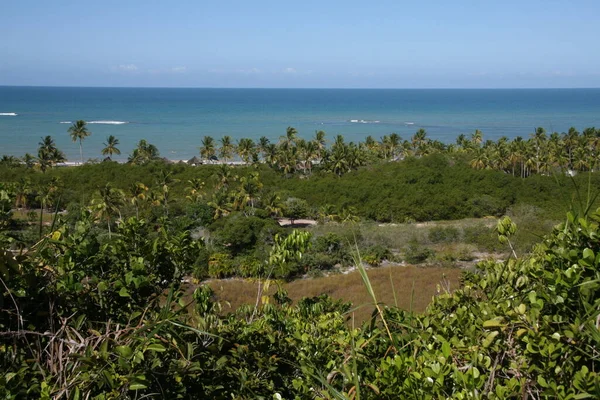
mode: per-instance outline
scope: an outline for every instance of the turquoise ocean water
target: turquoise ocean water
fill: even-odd
[[[81,119],[88,121],[92,136],[84,141],[84,158],[101,158],[100,151],[107,136],[113,134],[120,140],[122,153],[119,159],[124,160],[141,138],[157,146],[163,156],[173,159],[188,159],[197,154],[202,137],[208,134],[218,139],[224,135],[257,139],[263,135],[275,142],[290,125],[298,130],[301,137],[311,138],[316,130],[324,130],[331,141],[336,134],[343,134],[348,140],[359,141],[372,134],[375,138],[394,132],[407,139],[421,127],[427,130],[429,137],[452,143],[459,133],[471,134],[476,128],[482,130],[486,139],[521,136],[526,137],[538,126],[561,133],[573,125],[580,130],[592,126],[600,127],[600,89],[573,89],[457,90],[451,89],[427,90],[281,89],[193,89],[113,88],[0,87],[0,154],[21,156],[27,152],[35,154],[41,136],[52,135],[70,160],[78,160],[79,146],[70,141],[67,131],[70,121]]]

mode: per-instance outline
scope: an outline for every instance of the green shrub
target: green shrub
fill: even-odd
[[[261,261],[253,256],[241,256],[235,258],[233,262],[236,274],[242,277],[258,277],[264,275],[265,265],[264,261]]]
[[[500,244],[497,239],[497,236],[493,228],[488,227],[482,224],[471,226],[463,228],[463,239],[465,243],[474,245],[478,248],[484,251],[493,252],[501,250],[505,250],[505,247]]]
[[[363,261],[372,266],[376,266],[380,265],[383,260],[389,260],[391,257],[391,251],[387,248],[383,246],[379,245],[374,245],[362,250],[361,251],[361,256]]]
[[[436,226],[431,228],[430,229],[428,235],[429,240],[433,243],[449,243],[456,242],[460,240],[460,231],[456,227],[450,226],[447,227],[443,226]]]
[[[319,252],[319,253],[310,252],[303,257],[301,261],[302,263],[308,271],[317,270],[329,270],[335,267],[340,262],[339,258],[333,255]]]
[[[211,278],[215,278],[220,279],[230,277],[234,275],[236,271],[235,266],[230,255],[226,253],[214,253],[209,257],[208,264],[208,274]]]
[[[256,217],[248,217],[240,213],[233,213],[227,217],[219,219],[211,225],[210,229],[212,233],[215,244],[219,246],[224,250],[230,252],[234,256],[243,252],[250,252],[255,246],[261,232],[267,221]]]
[[[412,264],[419,264],[424,262],[435,255],[435,251],[429,248],[422,246],[415,241],[411,241],[405,250],[404,254],[404,258],[407,263]]]

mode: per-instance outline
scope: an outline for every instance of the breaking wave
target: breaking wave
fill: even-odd
[[[376,124],[381,122],[378,120],[371,120],[353,119],[348,122],[354,123],[371,124]]]
[[[97,124],[116,125],[121,125],[130,123],[127,121],[120,121],[104,120],[101,120],[97,121],[89,121],[86,123],[91,124]]]
[[[70,124],[73,122],[69,121],[62,121],[58,123],[62,124]]]
[[[19,115],[16,113],[12,113],[12,112],[10,113],[0,113],[0,116],[15,116]]]

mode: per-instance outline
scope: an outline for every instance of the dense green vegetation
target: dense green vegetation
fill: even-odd
[[[600,282],[600,248],[596,191],[600,183],[595,169],[598,130],[549,137],[539,130],[530,140],[483,142],[479,132],[451,147],[428,139],[424,130],[405,142],[397,134],[355,145],[338,136],[329,148],[321,131],[310,141],[301,140],[291,127],[279,143],[221,140],[204,137],[200,151],[203,160],[241,158],[243,165],[191,165],[161,161],[157,148],[142,139],[125,165],[113,162],[90,163],[74,168],[54,168],[65,159],[50,137],[42,138],[38,157],[4,158],[0,161],[0,350],[0,398],[132,399],[137,398],[489,398],[597,398],[600,394],[599,360]],[[383,262],[452,266],[475,258],[474,253],[498,253],[503,261],[487,260],[464,272],[461,288],[450,291],[443,281],[432,303],[423,314],[380,304],[365,266],[378,266]],[[375,313],[364,325],[355,321],[352,305],[323,295],[292,302],[280,283],[306,275],[319,276],[341,265],[357,267]],[[199,285],[190,295],[190,282],[229,277],[251,278],[257,288],[254,302],[225,313],[208,286]],[[80,120],[69,129],[73,139],[81,144],[89,132]],[[297,230],[293,223],[305,217],[320,221],[319,226]],[[117,138],[108,137],[103,155],[119,154]],[[465,219],[472,220],[428,225],[421,222]],[[524,157],[515,158],[504,152],[513,148]],[[282,227],[276,219],[286,217],[291,226]],[[567,170],[589,171],[572,176]],[[519,222],[519,231],[506,215]]]
[[[424,314],[420,315],[381,305],[371,321],[360,327],[352,325],[350,306],[325,297],[311,298],[292,306],[282,290],[269,299],[258,292],[256,307],[243,308],[222,318],[208,288],[197,288],[192,303],[182,301],[181,276],[203,257],[203,245],[185,232],[177,234],[166,218],[158,225],[133,217],[121,222],[110,240],[95,233],[93,213],[84,210],[73,225],[58,223],[44,239],[24,252],[1,251],[0,267],[3,289],[0,307],[0,394],[5,398],[82,398],[119,399],[147,397],[162,398],[398,398],[503,398],[514,397],[551,398],[596,398],[600,395],[599,358],[600,255],[598,213],[586,218],[570,217],[524,259],[481,263],[476,271],[465,274],[462,289],[438,296]],[[284,239],[277,237],[261,268],[265,278],[288,263],[296,262],[308,243],[305,235],[295,231]],[[499,238],[509,245],[516,226],[505,218],[498,225]],[[361,270],[374,303],[377,294],[370,291],[367,271]],[[14,240],[4,237],[1,244],[6,250]]]

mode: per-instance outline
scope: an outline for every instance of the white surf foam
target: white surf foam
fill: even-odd
[[[91,124],[99,124],[114,125],[119,125],[126,124],[130,123],[126,121],[121,121],[103,120],[100,120],[96,121],[89,121],[86,123]]]
[[[0,116],[15,116],[19,115],[16,113],[12,113],[12,112],[10,113],[0,113]]]
[[[355,119],[353,119],[348,122],[354,123],[371,124],[376,124],[381,122],[378,120],[367,120],[359,119],[361,120]]]
[[[70,124],[73,122],[69,121],[62,121],[58,123],[62,124]]]
[[[405,122],[405,125],[414,125],[414,122]]]

